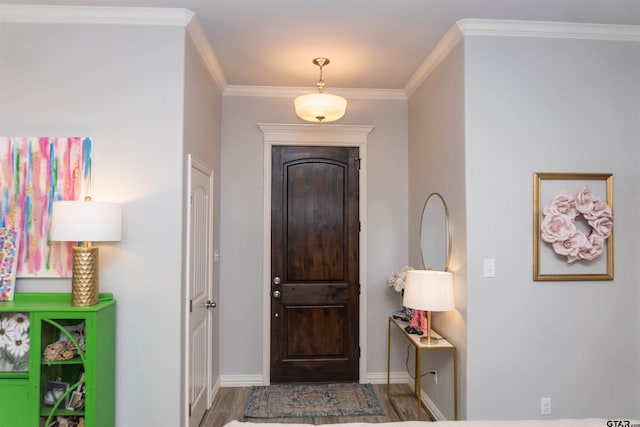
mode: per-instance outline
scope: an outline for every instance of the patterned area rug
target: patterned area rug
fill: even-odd
[[[312,385],[287,385],[253,386],[250,391],[244,415],[251,418],[295,418],[310,417],[347,416],[382,416],[384,412],[376,396],[371,384],[314,384]]]

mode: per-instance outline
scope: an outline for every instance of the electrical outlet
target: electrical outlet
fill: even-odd
[[[540,399],[540,414],[543,415],[551,415],[551,398],[549,397],[545,397]]]

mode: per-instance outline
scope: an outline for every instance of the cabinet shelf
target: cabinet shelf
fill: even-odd
[[[83,361],[81,357],[78,356],[71,359],[65,360],[48,360],[42,359],[41,361],[41,365],[44,366],[66,365],[74,365],[83,364]]]
[[[85,413],[84,410],[80,411],[77,411],[59,408],[54,411],[54,416],[79,416],[83,417]],[[44,417],[48,417],[52,411],[52,407],[46,406],[40,406],[40,415]]]

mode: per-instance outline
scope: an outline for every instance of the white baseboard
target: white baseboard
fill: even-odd
[[[435,419],[435,421],[446,421],[447,419],[434,403],[422,389],[421,391],[421,398],[426,407],[427,407]],[[407,383],[411,390],[414,390],[414,384],[412,380],[407,382]]]
[[[209,396],[208,407],[209,408],[211,407],[216,396],[221,386],[220,380],[219,376],[218,378],[213,385]]]
[[[437,407],[433,401],[428,397],[424,391],[422,391],[421,396],[424,403],[429,409],[431,413],[434,417],[436,421],[446,421],[447,419],[444,415]]]
[[[263,379],[263,377],[260,373],[255,375],[221,375],[220,382],[222,387],[248,387],[256,385],[257,386],[266,384]]]
[[[373,384],[387,384],[387,372],[374,372],[372,373],[367,373],[367,382]],[[391,372],[389,375],[389,382],[393,384],[403,384],[408,382],[408,376],[407,372]]]

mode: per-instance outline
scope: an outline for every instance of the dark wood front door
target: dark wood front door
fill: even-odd
[[[358,332],[359,310],[359,161],[357,148],[328,147],[273,146],[272,156],[271,329],[271,364],[270,379],[272,383],[299,382],[356,382],[359,378],[359,345]]]

